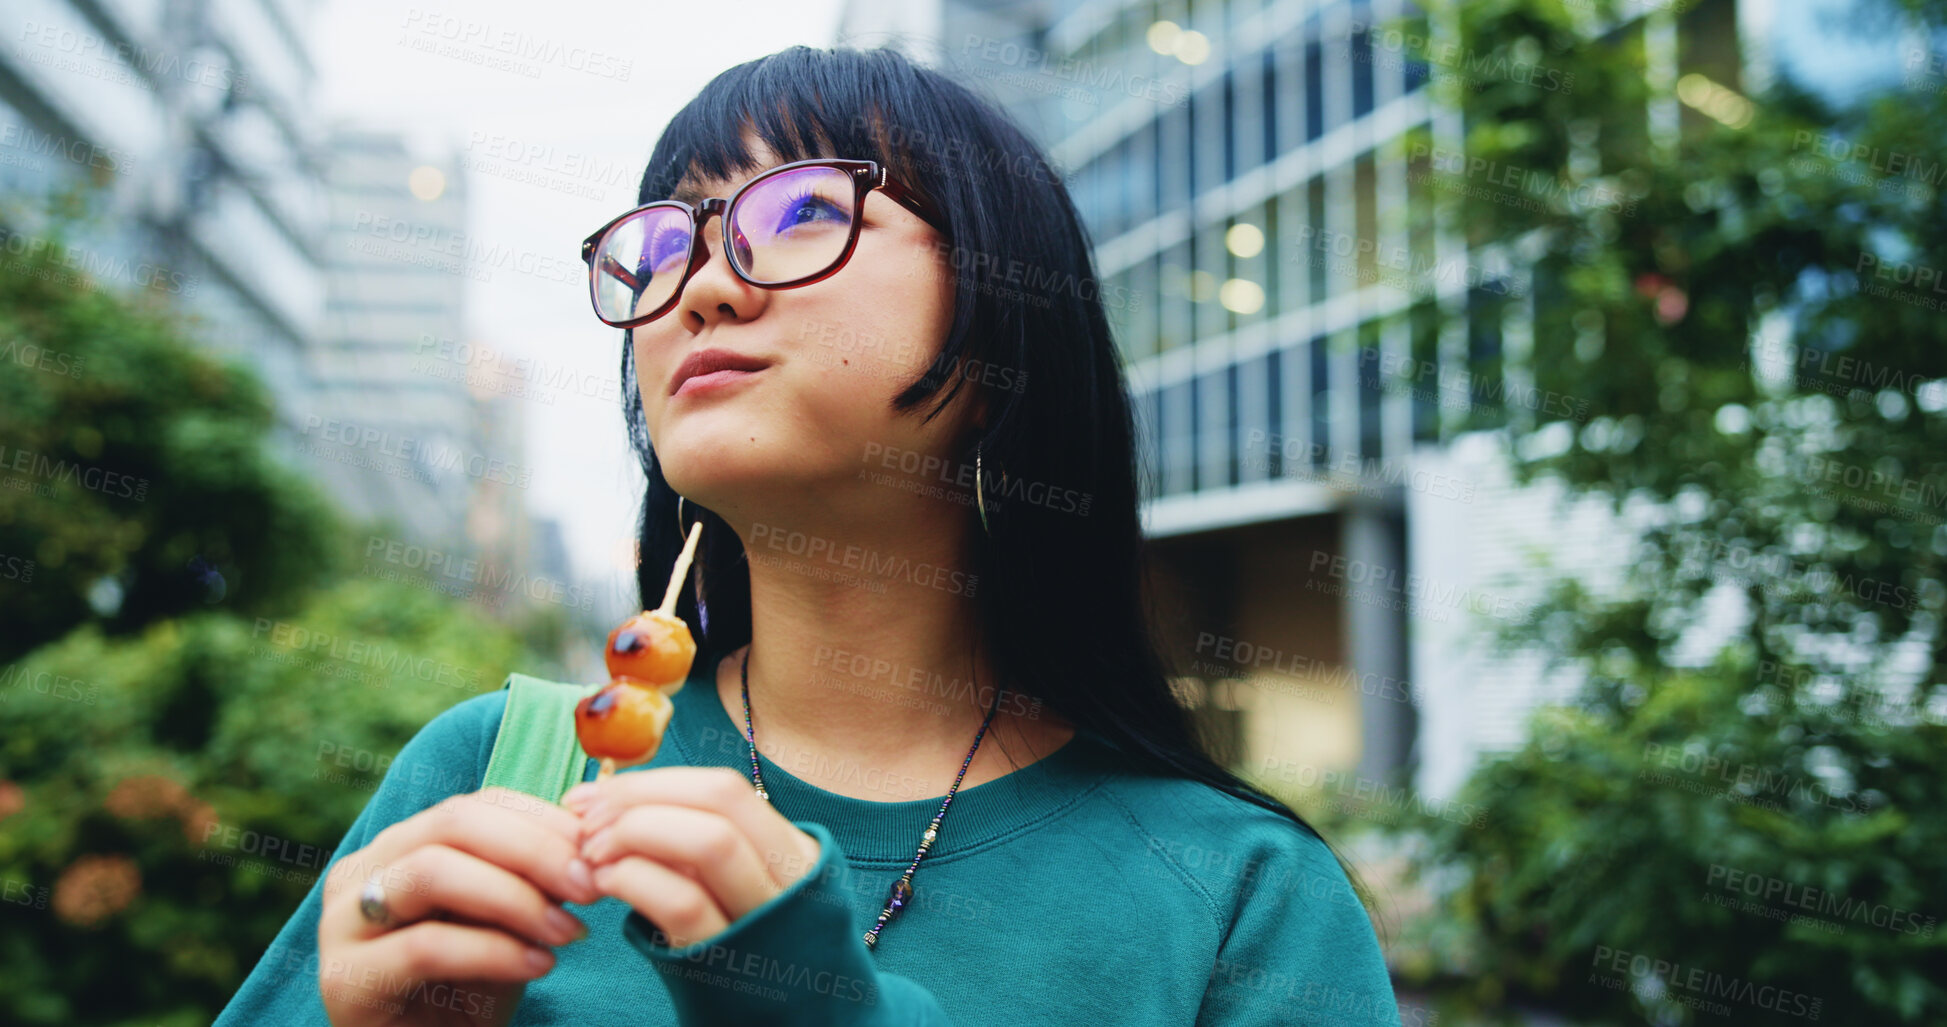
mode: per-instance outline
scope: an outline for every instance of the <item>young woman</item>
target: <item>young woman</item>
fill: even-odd
[[[647,475],[638,581],[645,606],[657,605],[688,524],[704,522],[695,575],[680,607],[701,647],[655,760],[597,783],[592,768],[559,805],[480,785],[507,693],[476,696],[437,718],[407,745],[315,887],[218,1024],[1048,1024],[1183,1025],[1398,1024],[1389,978],[1365,910],[1329,848],[1292,811],[1228,773],[1201,752],[1146,627],[1132,413],[1078,215],[1042,153],[1007,118],[969,91],[893,52],[793,49],[725,71],[675,117],[653,151],[634,209],[592,235],[585,246],[597,316],[627,330],[622,358],[626,423]]]

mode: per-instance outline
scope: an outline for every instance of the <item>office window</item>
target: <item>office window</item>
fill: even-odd
[[[1352,82],[1352,115],[1355,119],[1370,113],[1374,105],[1374,55],[1372,50],[1370,30],[1371,16],[1369,5],[1356,2],[1352,8],[1352,18],[1359,28],[1351,34],[1349,41],[1349,59]]]
[[[1438,441],[1440,437],[1439,424],[1440,375],[1438,369],[1438,347],[1441,318],[1437,300],[1425,299],[1414,305],[1409,312],[1410,335],[1411,429],[1414,441]]]
[[[1223,182],[1234,180],[1238,172],[1236,106],[1236,89],[1233,71],[1226,69],[1221,81],[1221,118],[1223,133],[1222,170]]]
[[[1327,453],[1332,442],[1330,427],[1330,373],[1326,339],[1322,336],[1315,336],[1310,341],[1308,348],[1310,367],[1310,383],[1309,410],[1311,447],[1305,458],[1308,467],[1313,467]]]
[[[1412,48],[1403,46],[1400,52],[1403,68],[1404,92],[1409,93],[1425,85],[1430,76],[1430,69],[1426,61],[1422,60]],[[1428,23],[1423,16],[1405,22],[1403,34],[1406,38],[1426,39],[1428,35]]]
[[[1165,351],[1190,342],[1192,330],[1192,302],[1190,295],[1191,249],[1187,240],[1172,247],[1162,255],[1159,276],[1160,311],[1159,316],[1159,349]]]
[[[1307,224],[1311,231],[1310,242],[1303,251],[1310,274],[1308,303],[1315,305],[1326,301],[1329,297],[1327,274],[1329,262],[1332,258],[1330,248],[1325,242],[1325,184],[1322,177],[1315,177],[1307,184]]]
[[[1387,386],[1381,361],[1382,349],[1378,322],[1368,321],[1358,327],[1358,378],[1359,454],[1362,459],[1375,459],[1383,456],[1383,401]]]
[[[1505,425],[1505,410],[1497,399],[1502,395],[1503,351],[1502,319],[1506,302],[1500,297],[1507,291],[1504,283],[1485,283],[1481,286],[1469,288],[1467,296],[1468,345],[1467,376],[1461,379],[1466,385],[1465,397],[1469,428],[1496,428]]]
[[[1164,459],[1166,471],[1165,494],[1175,494],[1190,491],[1195,488],[1194,462],[1195,425],[1198,412],[1192,380],[1186,380],[1166,388],[1165,411]]]
[[[1259,115],[1263,135],[1261,144],[1265,162],[1273,161],[1280,152],[1278,135],[1277,54],[1276,49],[1267,49],[1262,55],[1262,66],[1260,70],[1261,98],[1261,108]]]
[[[1272,479],[1282,476],[1283,408],[1284,395],[1282,378],[1284,350],[1272,349],[1264,355],[1264,373],[1262,386],[1266,391],[1265,423],[1263,427],[1267,437],[1265,468],[1266,477]]]
[[[1241,481],[1241,471],[1239,457],[1241,450],[1241,396],[1238,364],[1232,363],[1225,370],[1226,420],[1226,447],[1225,462],[1227,466],[1227,483],[1233,487]]]
[[[1305,138],[1307,142],[1318,140],[1324,131],[1323,47],[1316,37],[1318,23],[1315,15],[1308,25],[1307,30],[1310,34],[1304,45],[1305,119]]]

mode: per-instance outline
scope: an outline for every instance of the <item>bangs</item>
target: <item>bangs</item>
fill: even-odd
[[[858,51],[820,51],[797,47],[734,67],[717,76],[671,120],[654,148],[639,190],[638,204],[667,199],[685,179],[737,179],[763,169],[745,135],[754,134],[782,163],[815,158],[875,159],[924,196],[932,192],[915,176],[916,166],[906,148],[892,146],[886,127],[927,120],[910,83],[901,83],[901,65]],[[834,68],[834,58],[853,67]],[[890,98],[904,96],[905,104]]]

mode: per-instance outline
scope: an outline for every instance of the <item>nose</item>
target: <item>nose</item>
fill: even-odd
[[[700,242],[698,261],[683,289],[674,312],[682,325],[694,335],[719,323],[747,321],[761,314],[767,291],[749,284],[736,274],[722,245],[724,230],[729,225],[726,200],[713,198],[701,203],[698,215]],[[719,231],[710,231],[712,217],[720,219]]]

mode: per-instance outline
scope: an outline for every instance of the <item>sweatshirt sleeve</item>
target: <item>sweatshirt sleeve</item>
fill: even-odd
[[[624,937],[647,958],[663,978],[681,1025],[760,1024],[782,1027],[877,1027],[881,1026],[950,1027],[950,1021],[932,993],[909,978],[877,970],[847,897],[849,869],[838,843],[823,825],[805,820],[794,824],[818,840],[821,854],[811,870],[766,903],[744,915],[715,936],[677,950],[665,947],[666,936],[640,913],[632,911],[625,920]]]
[[[1196,1023],[1200,1027],[1398,1027],[1401,1020],[1389,974],[1368,913],[1330,850],[1314,836],[1292,839],[1288,829],[1280,828],[1285,838],[1266,845],[1248,865],[1248,875],[1239,889],[1233,923],[1223,942]]]
[[[212,1026],[227,1027],[330,1025],[322,1003],[317,938],[324,882],[341,859],[365,847],[381,829],[433,806],[450,796],[476,791],[484,768],[483,738],[490,744],[492,726],[504,705],[504,690],[470,698],[441,713],[411,738],[388,768],[376,791],[340,841],[330,861]]]

